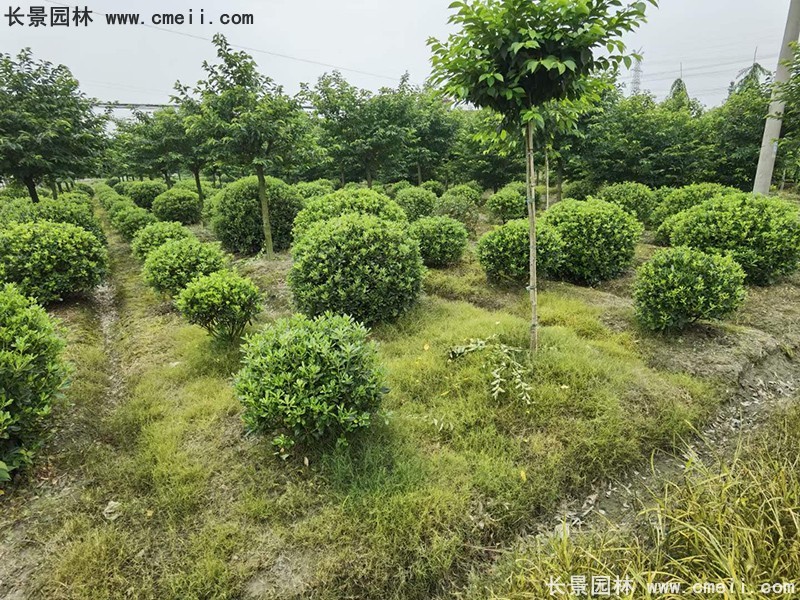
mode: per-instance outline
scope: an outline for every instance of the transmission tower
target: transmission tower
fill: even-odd
[[[635,52],[640,56],[635,60],[635,64],[633,68],[632,89],[632,95],[638,95],[641,90],[642,68],[642,58],[641,49]]]

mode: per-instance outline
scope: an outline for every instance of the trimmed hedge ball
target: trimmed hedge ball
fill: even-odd
[[[228,262],[227,257],[218,243],[203,243],[193,238],[188,238],[166,242],[149,253],[144,263],[143,272],[144,278],[147,284],[160,293],[172,296],[176,295],[194,279],[224,269]]]
[[[235,381],[235,392],[244,407],[244,420],[250,428],[270,435],[274,445],[284,453],[298,443],[309,444],[336,440],[345,443],[348,436],[358,430],[369,426],[372,414],[377,411],[386,390],[376,346],[368,340],[368,330],[350,317],[327,313],[312,319],[300,314],[277,321],[249,339],[245,349],[242,368]]]
[[[197,193],[186,189],[176,189],[174,188],[161,194],[154,199],[152,206],[152,212],[159,220],[166,221],[176,221],[187,225],[199,223],[201,218],[202,208],[202,201]]]
[[[409,188],[413,187],[411,183],[405,180],[402,180],[397,182],[386,184],[383,189],[385,194],[392,199],[396,199],[397,194],[401,191]]]
[[[407,215],[397,203],[386,196],[368,188],[357,188],[340,190],[325,196],[309,200],[304,209],[299,212],[294,222],[294,236],[297,240],[306,231],[317,222],[349,214],[371,215],[386,220],[407,223]]]
[[[194,279],[180,292],[176,301],[176,306],[181,314],[191,323],[204,327],[212,337],[225,342],[233,342],[240,339],[245,329],[260,311],[262,303],[261,294],[257,286],[249,279],[229,270],[222,270]]]
[[[35,215],[35,205],[30,198],[21,198],[7,198],[0,199],[0,226],[13,222],[30,222],[36,220]]]
[[[74,184],[74,189],[79,192],[81,192],[87,195],[91,198],[93,198],[95,194],[95,190],[90,184],[83,182],[78,182]]]
[[[324,196],[335,191],[335,185],[331,180],[324,179],[308,182],[300,182],[293,185],[293,187],[303,199],[307,200],[312,198]]]
[[[228,185],[213,199],[214,211],[211,220],[211,228],[224,247],[230,251],[254,255],[262,249],[264,242],[264,232],[261,207],[258,196],[258,178],[253,176],[238,180]],[[292,226],[296,216],[302,207],[303,199],[295,188],[274,177],[266,177],[266,194],[270,215],[270,225],[274,250],[279,252],[288,249],[292,242]]]
[[[102,281],[108,271],[108,255],[104,244],[93,234],[73,224],[39,221],[28,223],[13,223],[0,230],[0,282],[15,283],[22,293],[44,303],[55,301],[69,295],[90,292]]]
[[[527,213],[527,199],[525,193],[520,194],[519,190],[517,186],[509,185],[499,190],[490,197],[487,201],[486,206],[494,218],[502,223],[516,219],[524,218]]]
[[[134,205],[115,210],[112,214],[112,224],[123,237],[127,240],[131,240],[139,230],[150,224],[154,223],[158,221],[157,217],[147,210]],[[116,207],[116,203],[112,208]]]
[[[644,184],[633,182],[625,182],[606,186],[599,191],[598,198],[618,205],[628,212],[636,216],[638,220],[644,223],[649,222],[653,210],[655,206],[655,196],[650,188]]]
[[[585,200],[597,192],[597,185],[589,180],[576,180],[564,183],[562,191],[564,200],[565,199]]]
[[[439,197],[445,193],[446,189],[445,184],[439,181],[435,180],[429,180],[424,182],[419,186],[425,189],[431,191],[436,194],[437,197]]]
[[[527,219],[517,219],[509,222],[483,235],[478,242],[477,248],[478,258],[489,279],[498,282],[512,282],[526,285],[530,279],[530,254],[529,223]],[[537,277],[543,277],[558,272],[564,255],[564,242],[555,229],[539,222],[537,226]]]
[[[796,270],[800,261],[800,211],[795,204],[783,199],[740,193],[716,197],[680,213],[671,224],[670,242],[674,246],[686,245],[710,253],[729,254],[743,267],[749,282],[758,285],[767,285]]]
[[[309,228],[296,242],[293,251],[294,263],[289,275],[289,283],[297,306],[303,313],[313,316],[329,311],[339,314],[348,314],[367,324],[393,320],[409,309],[418,300],[424,270],[418,243],[409,237],[406,224],[384,220],[372,215],[348,214],[341,217],[319,222]]]
[[[89,206],[81,202],[73,202],[66,198],[61,198],[57,200],[45,199],[34,205],[33,213],[35,220],[46,220],[55,222],[70,223],[79,226],[92,233],[102,242],[106,243],[106,236],[98,220]]]
[[[474,230],[478,220],[479,214],[479,205],[481,198],[481,193],[470,185],[460,185],[449,189],[440,197],[436,203],[434,210],[434,214],[438,216],[446,216],[462,222],[469,230]]]
[[[655,207],[652,214],[651,220],[654,225],[661,225],[670,217],[720,195],[728,195],[740,193],[738,189],[715,183],[702,183],[685,186],[677,189],[667,189]]]
[[[167,242],[182,239],[196,239],[196,235],[179,222],[157,222],[146,226],[138,231],[133,238],[131,245],[131,249],[134,256],[138,259],[144,261],[150,252]]]
[[[409,228],[409,235],[418,241],[423,262],[427,267],[445,267],[459,262],[466,248],[469,235],[465,226],[461,223],[448,217],[424,217],[412,223]]]
[[[564,279],[586,284],[594,284],[614,278],[624,272],[632,264],[636,244],[644,229],[634,216],[617,205],[596,199],[590,199],[585,201],[565,200],[551,207],[542,218],[543,223],[554,228],[560,235],[564,243],[564,257],[557,274]]]
[[[52,402],[66,384],[68,369],[63,356],[64,343],[58,334],[56,325],[43,308],[36,304],[34,300],[23,295],[14,284],[0,285],[0,390],[2,390],[0,410],[0,485],[9,478],[10,473],[29,464],[33,454],[39,447],[48,423]]]
[[[150,209],[156,197],[168,190],[167,185],[163,182],[148,180],[147,181],[127,182],[122,182],[124,191],[119,191],[120,194],[130,197],[137,206],[146,209]]]
[[[435,193],[420,187],[406,187],[398,192],[395,199],[397,203],[406,213],[408,220],[412,222],[424,217],[428,217],[432,215],[437,199],[437,197]]]
[[[744,286],[745,274],[741,266],[729,256],[715,255],[684,247],[659,250],[649,261],[639,268],[634,288],[634,295],[637,318],[645,328],[656,331],[680,330],[700,319],[720,319],[734,312],[743,303],[746,294]]]

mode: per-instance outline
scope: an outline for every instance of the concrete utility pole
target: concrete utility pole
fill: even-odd
[[[774,94],[770,105],[763,136],[754,188],[754,193],[765,194],[769,193],[777,153],[777,149],[782,123],[782,114],[784,110],[784,103]],[[797,41],[800,36],[800,0],[791,0],[775,78],[775,83],[783,83],[789,80],[790,75],[789,70],[785,63],[791,60],[793,53],[790,44]]]

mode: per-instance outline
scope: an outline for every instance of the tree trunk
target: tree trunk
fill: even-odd
[[[561,202],[563,198],[563,168],[560,158],[557,163],[556,178],[557,198],[557,202]]]
[[[545,147],[545,184],[546,190],[545,194],[546,200],[545,204],[547,210],[550,206],[550,196],[549,173],[549,155]]]
[[[57,200],[58,198],[58,187],[55,181],[51,179],[50,184],[50,188],[53,195],[53,198]]]
[[[373,183],[373,179],[372,175],[371,170],[367,169],[366,173],[367,177],[368,188],[372,189]]]
[[[419,160],[417,160],[417,169],[418,185],[421,186],[423,182],[422,175],[422,171],[421,164]]]
[[[261,207],[262,215],[262,223],[265,237],[263,251],[268,260],[274,259],[274,252],[271,228],[269,205],[266,195],[266,183],[263,165],[257,165],[256,170],[258,178],[258,196]]]
[[[535,171],[533,141],[533,125],[529,122],[526,126],[525,136],[526,140],[526,166],[527,200],[529,227],[530,271],[530,279],[529,290],[531,306],[530,349],[531,353],[535,353],[538,349],[538,309],[536,263],[536,252],[537,248],[536,237],[536,215],[534,177]]]
[[[63,191],[62,182],[57,182],[57,188],[59,193],[63,193]],[[67,184],[66,184],[67,186],[69,185]]]
[[[192,171],[200,200],[202,203],[204,200],[204,196],[201,183],[200,176],[200,169],[195,167]]]
[[[346,183],[345,180],[345,174],[343,168],[340,173],[341,186],[343,189]]]
[[[40,199],[39,198],[35,182],[32,177],[28,177],[23,179],[28,191],[31,198],[32,202],[38,203]]]

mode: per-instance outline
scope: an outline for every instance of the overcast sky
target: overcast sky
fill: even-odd
[[[352,83],[373,89],[393,84],[408,70],[414,83],[422,83],[429,73],[429,52],[425,42],[429,36],[446,37],[449,0],[281,0],[208,2],[164,0],[81,0],[75,3],[94,11],[94,22],[87,27],[10,27],[6,16],[0,22],[0,52],[12,53],[29,46],[37,57],[68,65],[89,95],[103,100],[136,103],[165,103],[176,80],[191,84],[202,76],[201,62],[214,57],[210,39],[216,31],[224,33],[232,44],[249,48],[263,72],[294,93],[302,82],[314,82],[320,74],[338,67]],[[660,9],[649,9],[649,22],[627,39],[630,49],[642,49],[644,56],[642,86],[662,98],[681,71],[691,94],[708,106],[720,104],[737,72],[751,64],[757,47],[757,60],[771,70],[775,68],[789,0],[662,0]],[[167,12],[188,14],[191,7],[195,23],[158,28],[147,26],[109,26],[99,13],[137,11],[149,22],[153,14]],[[255,25],[219,25],[221,12],[254,14]],[[9,4],[28,15],[31,3],[45,6],[47,11],[61,3],[48,0],[10,0]],[[201,7],[205,11],[206,25],[197,24]]]

